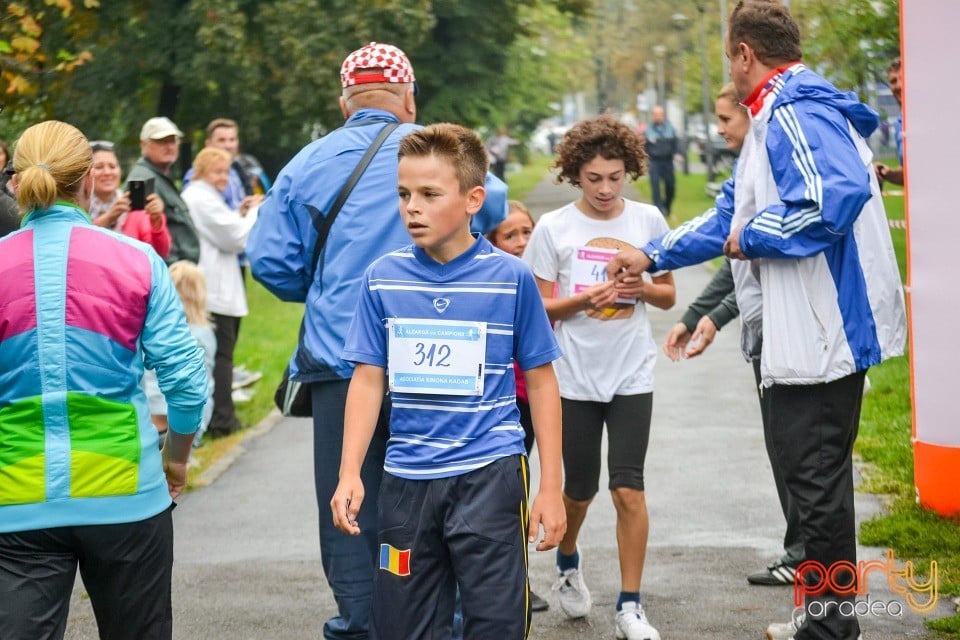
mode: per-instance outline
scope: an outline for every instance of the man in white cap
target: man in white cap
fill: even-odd
[[[365,500],[357,518],[362,533],[355,538],[335,528],[328,507],[338,482],[346,394],[354,366],[341,358],[345,337],[358,300],[363,272],[377,257],[410,244],[410,238],[401,222],[397,192],[398,142],[404,135],[421,127],[415,124],[417,88],[412,67],[404,52],[389,44],[371,43],[349,54],[341,69],[343,127],[309,144],[284,167],[259,209],[259,217],[245,246],[254,277],[282,300],[307,302],[299,345],[290,363],[291,378],[310,385],[313,405],[315,482],[319,513],[322,564],[340,612],[324,624],[324,639],[367,638],[375,561],[379,557],[376,499]],[[362,156],[385,126],[399,125],[388,135],[338,213],[315,266],[313,252],[324,218]],[[385,403],[360,476],[370,497],[378,495],[388,432],[389,401]],[[487,232],[496,227],[506,214],[506,185],[488,173],[484,208],[474,216],[474,231]]]
[[[163,202],[167,221],[167,227],[171,237],[171,250],[165,260],[169,265],[179,260],[199,261],[200,248],[198,236],[187,205],[182,199],[169,174],[171,168],[178,158],[179,152],[179,143],[184,133],[167,117],[154,117],[146,121],[141,130],[140,139],[142,157],[136,163],[127,178],[128,186],[130,181],[153,180],[155,191]]]

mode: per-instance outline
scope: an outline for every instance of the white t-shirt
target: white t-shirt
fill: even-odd
[[[635,305],[618,305],[617,310],[580,312],[555,324],[555,332],[564,356],[554,363],[562,397],[574,400],[608,402],[616,395],[634,395],[653,391],[653,372],[657,351],[643,302]],[[611,220],[598,220],[586,216],[573,203],[542,216],[535,227],[523,257],[538,278],[558,284],[558,298],[573,296],[572,276],[579,249],[595,246],[617,249],[640,248],[652,239],[668,232],[669,228],[659,210],[654,206],[626,200],[622,214]]]

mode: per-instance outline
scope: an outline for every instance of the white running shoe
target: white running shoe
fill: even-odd
[[[579,567],[561,572],[558,568],[558,577],[551,589],[557,592],[559,605],[562,611],[570,618],[579,618],[588,615],[592,606],[592,600]]]
[[[766,630],[766,636],[768,640],[793,640],[795,634],[798,629],[798,623],[792,620],[790,622],[784,623],[773,623],[768,626]],[[801,617],[799,621],[801,625],[804,619]]]
[[[616,638],[630,640],[660,640],[660,636],[656,629],[650,625],[645,615],[643,607],[638,603],[629,601],[622,604],[621,611],[617,612],[615,634]]]

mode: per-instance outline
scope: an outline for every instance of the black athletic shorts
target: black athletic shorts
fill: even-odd
[[[649,437],[653,397],[652,393],[615,397],[609,402],[578,401],[562,398],[563,454],[565,480],[564,493],[573,500],[584,501],[592,499],[598,491],[601,466],[601,445],[604,423],[608,434],[608,453],[609,489],[626,488],[644,491],[644,466]]]

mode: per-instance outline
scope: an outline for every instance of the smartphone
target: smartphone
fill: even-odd
[[[128,181],[128,190],[130,194],[130,204],[131,210],[141,210],[145,209],[147,196],[154,193],[154,179],[150,178],[145,180],[132,180]]]

